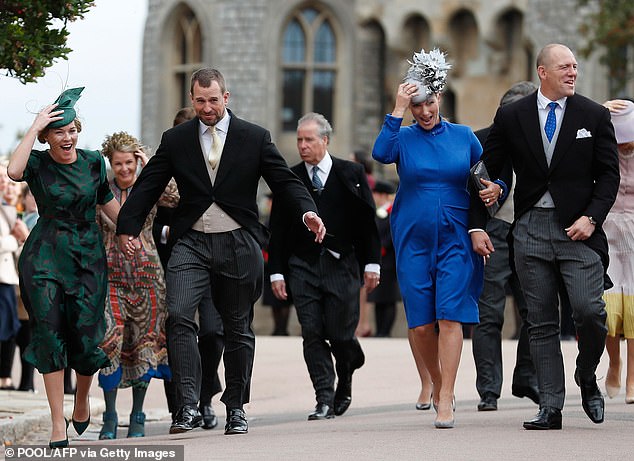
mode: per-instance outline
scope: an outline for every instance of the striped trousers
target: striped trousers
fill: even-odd
[[[288,282],[302,331],[304,357],[315,392],[317,402],[333,406],[334,398],[335,369],[332,356],[336,358],[336,370],[339,377],[363,363],[364,355],[359,343],[354,336],[359,317],[359,294],[360,286],[359,265],[353,252],[343,256],[338,260],[325,251],[314,265],[296,256],[290,256],[288,264],[289,268]]]
[[[572,241],[566,234],[555,209],[532,208],[517,220],[513,232],[515,264],[521,287],[526,299],[528,328],[531,356],[537,372],[540,394],[540,405],[563,409],[565,395],[565,384],[563,362],[560,345],[560,325],[557,274],[561,276],[569,297],[578,338],[578,353],[576,365],[582,378],[592,379],[604,349],[607,330],[605,324],[606,319],[605,304],[602,298],[603,290],[603,268],[599,255],[580,241]]]
[[[228,232],[209,234],[190,230],[174,245],[167,269],[167,299],[168,313],[167,324],[169,362],[178,391],[180,405],[196,405],[199,399],[201,376],[201,363],[197,340],[196,312],[203,296],[211,289],[211,297],[224,325],[225,341],[224,359],[226,388],[221,398],[228,409],[241,408],[250,399],[250,386],[255,348],[255,336],[252,330],[253,306],[262,293],[263,261],[261,250],[254,238],[244,228]]]

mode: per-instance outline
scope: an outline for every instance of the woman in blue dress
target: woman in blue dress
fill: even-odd
[[[434,424],[436,428],[451,428],[454,424],[454,388],[462,347],[462,323],[477,323],[479,319],[477,304],[482,284],[482,257],[473,252],[468,230],[469,191],[468,186],[470,167],[478,161],[482,151],[481,145],[469,127],[448,122],[440,117],[441,94],[449,65],[445,63],[444,55],[437,50],[426,53],[414,53],[414,61],[403,84],[399,85],[394,108],[386,117],[373,149],[373,158],[384,164],[395,163],[400,180],[392,212],[391,226],[396,256],[398,277],[409,327],[413,332],[415,346],[422,356],[434,383],[432,402],[438,414]],[[412,125],[401,127],[404,115],[408,108],[416,121]],[[489,193],[499,197],[501,186],[496,183],[490,183]]]

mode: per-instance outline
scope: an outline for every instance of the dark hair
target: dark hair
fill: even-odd
[[[187,107],[180,109],[176,114],[173,122],[173,126],[176,126],[186,121],[190,120],[196,116],[196,114],[193,108],[189,107]]]
[[[226,85],[225,80],[222,74],[219,70],[211,68],[203,68],[198,70],[192,75],[191,80],[190,87],[190,91],[193,95],[194,82],[198,82],[201,87],[206,88],[211,86],[212,81],[217,81],[217,82],[223,95],[226,91]]]
[[[500,101],[500,106],[505,106],[503,105],[509,104],[531,94],[537,90],[538,86],[532,82],[528,81],[522,81],[513,85],[510,89],[505,92]]]
[[[373,172],[374,165],[370,158],[368,151],[364,149],[358,148],[353,151],[353,155],[354,161],[362,165],[364,168],[366,174],[372,174]]]

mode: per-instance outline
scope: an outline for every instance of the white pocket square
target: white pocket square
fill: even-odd
[[[577,132],[576,139],[587,138],[592,137],[591,132],[590,132],[584,128],[577,130]]]

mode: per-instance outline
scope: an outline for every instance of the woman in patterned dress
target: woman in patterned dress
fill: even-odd
[[[34,365],[43,375],[52,420],[51,447],[68,447],[67,422],[63,415],[64,392],[64,368],[68,365],[76,371],[77,383],[72,421],[77,433],[82,434],[90,423],[89,390],[94,372],[110,364],[107,356],[99,347],[105,331],[105,321],[103,311],[107,282],[106,261],[103,243],[96,221],[96,205],[100,204],[105,214],[115,223],[119,207],[108,186],[105,163],[99,152],[77,149],[76,145],[81,127],[73,107],[83,88],[66,90],[54,104],[47,106],[40,112],[12,155],[7,172],[13,180],[27,182],[37,202],[40,218],[25,242],[19,261],[20,290],[33,327],[32,340],[25,353],[25,359]],[[32,149],[36,139],[48,143],[49,148],[42,151]]]
[[[144,398],[151,378],[170,378],[166,348],[165,325],[166,312],[164,276],[152,234],[152,225],[155,214],[155,209],[148,216],[140,236],[141,249],[130,260],[118,248],[115,224],[103,213],[97,214],[107,253],[109,290],[105,305],[107,331],[102,346],[112,365],[99,372],[99,384],[104,392],[106,407],[103,417],[104,424],[100,433],[99,439],[116,439],[118,419],[116,411],[117,388],[132,387],[133,401],[127,437],[143,437],[145,416],[142,410]],[[138,140],[124,131],[107,137],[102,146],[102,154],[109,160],[114,176],[110,183],[110,187],[117,201],[122,205],[125,201],[136,180],[138,161],[144,167],[148,159]]]

